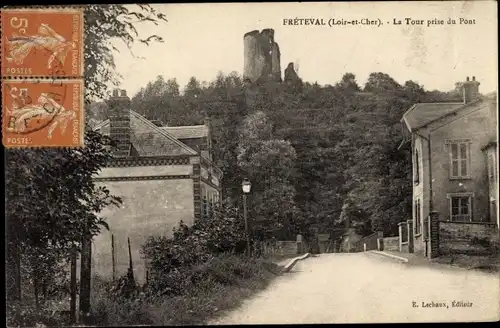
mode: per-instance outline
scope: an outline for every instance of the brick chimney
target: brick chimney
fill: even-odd
[[[114,156],[119,157],[125,157],[129,155],[131,142],[130,141],[130,116],[129,112],[131,103],[130,99],[127,95],[125,90],[114,89],[112,95],[108,101],[110,125],[110,137],[118,144],[114,152]]]
[[[476,81],[476,80],[475,76],[473,76],[471,81],[468,76],[465,82],[463,82],[459,83],[459,89],[463,97],[463,99],[464,103],[468,103],[478,98],[480,94],[479,93],[479,87],[480,83]]]

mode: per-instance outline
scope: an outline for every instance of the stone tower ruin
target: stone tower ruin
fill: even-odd
[[[274,40],[274,29],[265,29],[260,32],[256,30],[249,32],[244,35],[244,69],[243,78],[252,82],[253,83],[258,84],[270,81],[278,82],[282,82],[280,62],[280,52],[278,44]]]

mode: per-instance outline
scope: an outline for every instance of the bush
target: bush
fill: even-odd
[[[93,305],[89,324],[100,325],[136,325],[141,324],[151,325],[154,323],[150,317],[147,310],[149,305],[146,303],[144,298],[140,297],[133,299],[121,298],[116,296],[108,291],[103,290],[99,291],[95,291],[93,297]]]
[[[94,297],[93,308],[93,324],[100,325],[136,325],[140,324],[153,325],[174,325],[199,324],[213,315],[214,311],[227,309],[235,305],[254,291],[265,286],[273,274],[266,268],[268,264],[261,259],[242,257],[231,254],[222,254],[203,263],[199,263],[187,268],[180,268],[174,269],[157,281],[169,286],[163,289],[163,294],[144,295],[139,293],[133,298],[128,299],[119,297],[112,292],[115,284],[98,279],[94,279],[93,292]]]
[[[232,285],[237,284],[239,279],[249,279],[260,274],[260,268],[256,260],[247,258],[245,259],[234,255],[224,254],[193,268],[191,277],[190,278],[193,284],[197,284],[207,279],[216,283],[224,285]]]
[[[16,303],[9,302],[7,305],[7,320],[6,325],[9,327],[37,327],[41,325],[46,326],[58,327],[67,326],[69,323],[69,318],[61,314],[61,312],[50,311],[45,308],[41,308],[37,311],[32,304],[27,305],[23,305]]]
[[[142,255],[148,260],[149,268],[148,291],[154,295],[180,295],[183,289],[190,288],[191,281],[186,281],[185,277],[187,272],[193,267],[206,262],[221,254],[228,253],[239,253],[244,251],[244,245],[246,237],[243,225],[241,220],[234,219],[234,210],[223,207],[213,211],[211,217],[196,221],[194,225],[190,227],[181,222],[171,238],[163,237],[150,237],[141,248]],[[228,275],[223,275],[214,268],[210,275],[214,281],[219,281],[224,284],[235,283]],[[195,275],[194,280],[201,279]]]

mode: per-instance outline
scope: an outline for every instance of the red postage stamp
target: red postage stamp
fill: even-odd
[[[2,82],[2,117],[3,143],[6,148],[39,147],[84,147],[84,89],[83,80],[79,79],[46,80],[40,79],[22,79],[8,80]]]
[[[54,78],[67,77],[83,77],[84,65],[84,58],[83,54],[84,42],[83,8],[71,8],[49,9],[1,9],[2,43],[1,71],[3,77],[42,77],[49,76]]]

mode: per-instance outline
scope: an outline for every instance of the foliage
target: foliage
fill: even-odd
[[[103,208],[111,204],[118,204],[120,200],[116,197],[112,196],[107,189],[94,183],[93,177],[111,156],[105,146],[110,144],[106,139],[92,132],[88,132],[85,137],[86,148],[76,149],[65,149],[9,150],[6,155],[6,171],[9,173],[6,178],[7,195],[6,213],[16,224],[16,231],[20,236],[19,242],[22,247],[44,248],[50,248],[52,252],[66,249],[80,240],[83,231],[88,230],[91,235],[98,233],[104,221],[96,214]]]
[[[10,149],[5,151],[6,173],[6,212],[8,275],[8,298],[19,299],[18,286],[33,284],[37,306],[40,290],[44,296],[51,296],[50,286],[54,283],[65,285],[64,273],[54,270],[66,261],[72,247],[79,248],[82,237],[90,235],[96,235],[106,223],[97,213],[106,206],[120,204],[120,199],[114,196],[104,187],[94,184],[92,177],[101,169],[110,158],[108,147],[113,145],[109,139],[91,131],[87,131],[85,135],[86,147],[69,149]],[[122,5],[90,5],[85,7],[85,70],[85,101],[88,106],[93,98],[104,98],[109,82],[117,84],[119,76],[115,73],[112,39],[119,39],[130,47],[135,40],[146,43],[162,40],[156,36],[139,37],[134,26],[136,22],[148,21],[156,24],[166,18],[149,5],[138,5],[138,10]],[[11,312],[8,316],[31,315],[26,312]],[[30,284],[25,284],[20,282],[21,277]],[[36,309],[42,313],[45,309]],[[22,265],[23,273],[19,272]]]
[[[342,78],[340,82],[336,84],[336,88],[341,90],[345,92],[355,92],[360,91],[360,88],[356,81],[356,78],[354,74],[350,73],[345,73]]]
[[[382,92],[397,91],[401,89],[401,85],[392,78],[388,74],[380,72],[376,72],[370,74],[364,88],[364,91],[371,92]]]
[[[85,82],[86,93],[85,98],[87,102],[93,99],[103,99],[107,89],[109,82],[116,85],[121,77],[116,73],[113,56],[113,52],[117,50],[113,43],[114,40],[121,40],[130,50],[136,41],[148,45],[154,42],[163,42],[162,38],[156,35],[140,36],[135,27],[137,23],[146,22],[152,23],[156,25],[162,21],[166,22],[167,20],[164,14],[157,12],[152,6],[145,4],[138,4],[136,7],[113,4],[93,4],[85,7],[85,47],[84,49],[86,77]]]
[[[179,294],[186,286],[175,283],[184,276],[185,269],[200,263],[204,263],[220,253],[237,252],[241,253],[244,249],[245,233],[241,218],[236,215],[235,210],[228,207],[213,209],[211,216],[197,221],[191,226],[187,226],[181,221],[178,228],[174,229],[173,238],[168,238],[164,236],[152,236],[142,245],[141,252],[149,264],[150,269],[148,288],[153,293]]]
[[[291,181],[294,171],[295,161],[297,156],[295,150],[289,141],[276,139],[273,133],[273,126],[267,115],[261,111],[257,111],[248,115],[244,120],[242,128],[239,134],[238,153],[238,165],[245,176],[253,182],[250,213],[253,218],[253,228],[259,236],[263,232],[279,231],[283,228],[287,229],[286,237],[297,231],[298,225],[294,224],[297,214],[297,207],[294,201],[296,194]]]
[[[202,324],[213,317],[215,313],[234,308],[250,295],[263,288],[275,277],[278,270],[274,264],[268,263],[261,259],[244,257],[227,254],[221,254],[208,261],[170,273],[168,277],[165,277],[177,292],[166,295],[139,295],[131,299],[117,298],[115,294],[110,292],[110,283],[102,282],[95,285],[92,293],[96,296],[96,306],[93,314],[94,324],[99,326],[108,325],[116,326],[131,325],[153,325],[158,326]]]
[[[31,306],[19,304],[18,302],[14,303],[9,302],[7,305],[7,314],[6,327],[39,327],[40,325],[54,327],[63,327],[69,324],[68,318],[60,313],[55,313],[47,309],[37,309]]]
[[[235,73],[227,75],[220,73],[209,83],[200,82],[193,76],[181,94],[173,96],[165,91],[161,99],[151,95],[143,98],[137,108],[147,107],[151,117],[172,125],[201,124],[206,116],[210,118],[212,137],[213,160],[223,171],[223,194],[232,204],[241,208],[241,180],[246,177],[252,181],[252,192],[249,198],[249,214],[253,230],[279,231],[281,225],[290,228],[286,238],[298,232],[308,234],[308,227],[316,226],[325,231],[330,231],[339,236],[346,227],[340,217],[345,199],[350,198],[361,215],[351,221],[354,226],[359,223],[364,235],[381,228],[386,235],[397,234],[397,223],[411,216],[411,155],[409,142],[401,145],[403,133],[400,120],[404,112],[416,102],[456,101],[457,92],[426,91],[418,82],[410,80],[401,85],[386,73],[376,72],[370,74],[362,92],[353,73],[346,73],[335,86],[321,86],[316,83],[303,83],[300,90],[283,83],[269,83],[258,86],[242,83],[242,79]],[[156,84],[164,86],[157,90],[167,90],[165,79],[148,84],[145,90]]]

